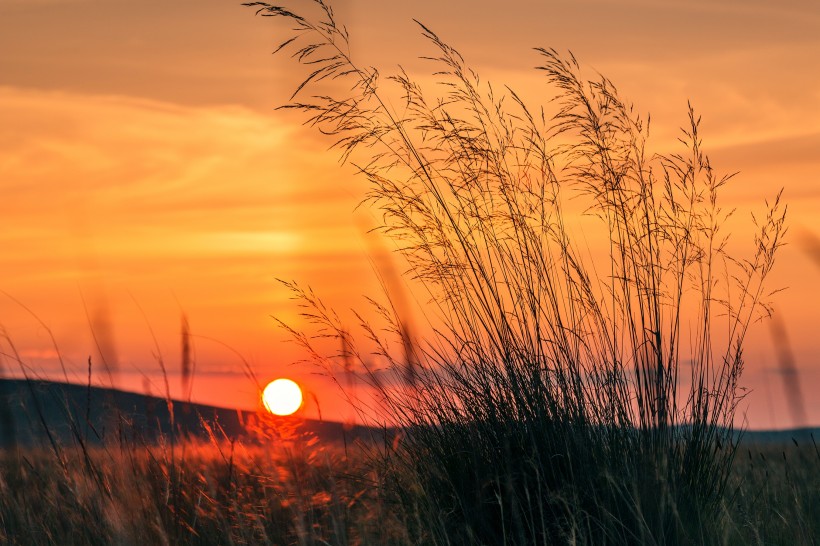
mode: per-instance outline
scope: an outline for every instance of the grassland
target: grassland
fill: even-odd
[[[275,544],[279,545],[418,544],[447,544],[431,531],[442,522],[425,520],[424,496],[409,500],[418,490],[396,488],[399,482],[386,471],[385,446],[326,444],[316,438],[297,434],[289,440],[278,439],[262,446],[214,439],[210,442],[190,441],[171,447],[168,442],[151,445],[125,443],[87,448],[62,446],[57,453],[50,448],[5,449],[0,456],[0,542],[17,545],[156,544]],[[742,445],[731,471],[729,491],[719,510],[721,533],[703,544],[744,545],[815,545],[820,532],[820,456],[814,443]],[[634,541],[628,543],[671,544],[663,541]],[[449,529],[454,537],[464,530]],[[646,491],[654,502],[658,496]],[[579,535],[577,544],[586,544]]]

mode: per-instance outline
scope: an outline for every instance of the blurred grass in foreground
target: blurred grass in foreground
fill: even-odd
[[[425,535],[421,511],[408,510],[409,502],[396,503],[397,490],[373,462],[382,445],[342,446],[303,437],[298,440],[269,446],[250,446],[235,441],[184,442],[171,449],[169,444],[150,445],[125,444],[102,447],[61,449],[59,457],[49,448],[7,449],[0,454],[0,542],[23,545],[56,544],[290,544],[302,545],[391,544],[438,544],[433,537]],[[723,506],[725,526],[720,545],[814,545],[820,528],[820,454],[812,443],[785,445],[741,445],[730,478],[730,494]],[[405,496],[415,494],[412,489],[400,492]],[[416,498],[421,507],[426,499]]]

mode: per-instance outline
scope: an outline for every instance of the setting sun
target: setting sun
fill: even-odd
[[[262,400],[265,407],[271,414],[283,416],[290,415],[297,411],[301,406],[303,398],[301,390],[297,383],[289,379],[284,378],[280,378],[269,383],[264,389],[262,395]]]

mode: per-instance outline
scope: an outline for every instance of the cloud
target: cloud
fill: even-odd
[[[69,5],[88,4],[94,0],[4,0],[4,4],[3,8],[6,9],[20,7],[33,8],[60,6]]]
[[[134,307],[133,299],[163,315],[178,317],[178,297],[200,331],[238,345],[258,347],[267,337],[259,332],[273,327],[269,315],[278,313],[277,305],[286,305],[286,296],[276,289],[275,277],[309,279],[348,279],[339,289],[361,294],[364,281],[354,258],[362,253],[351,213],[361,192],[338,165],[336,157],[301,127],[251,109],[234,106],[188,106],[128,96],[95,95],[0,86],[0,192],[0,212],[5,228],[0,231],[2,288],[41,313],[50,325],[77,340],[77,328],[87,328],[77,293],[108,293],[124,362],[143,341],[140,314],[120,314]],[[3,317],[8,324],[31,322],[12,308]],[[83,363],[81,342],[66,350],[70,359]],[[21,344],[36,349],[38,342],[22,329]],[[174,324],[169,335],[178,336]]]
[[[352,191],[319,191],[341,183],[333,154],[317,153],[316,144],[297,126],[288,126],[278,119],[240,107],[188,107],[129,97],[95,96],[5,88],[0,88],[0,116],[5,120],[0,132],[0,188],[5,196],[0,208],[7,223],[15,226],[14,232],[0,235],[4,239],[24,237],[77,237],[97,233],[103,241],[119,238],[125,247],[144,247],[151,240],[164,247],[178,235],[187,247],[196,236],[220,248],[251,249],[254,239],[267,249],[275,236],[280,244],[289,237],[286,230],[311,223],[311,217],[319,215],[326,226],[327,212],[341,202],[338,218],[353,208]]]

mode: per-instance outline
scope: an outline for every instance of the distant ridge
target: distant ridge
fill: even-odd
[[[174,428],[166,399],[142,394],[107,388],[38,380],[0,379],[0,447],[41,445],[52,440],[64,445],[78,442],[96,444],[120,438],[145,442],[155,442],[162,436],[168,437],[173,431],[176,436],[209,440],[209,428],[216,433],[217,438],[254,440],[249,431],[259,417],[253,412],[172,400]],[[375,437],[384,439],[385,431],[363,426],[347,427],[339,422],[283,417],[278,422],[301,433],[312,434],[326,441],[350,442],[355,440]]]
[[[91,444],[119,438],[155,443],[161,437],[167,437],[173,432],[167,399],[109,388],[36,380],[0,379],[0,447],[42,445],[51,439],[64,445],[80,441]],[[247,430],[258,418],[254,412],[172,400],[175,436],[210,439],[208,428],[215,431],[218,438],[254,440]],[[292,418],[278,418],[285,426],[298,427],[299,432],[315,436],[325,441],[350,442],[360,439],[382,439],[396,431],[356,425],[350,428],[339,422]],[[779,444],[813,442],[820,444],[820,426],[796,429],[763,431],[743,431],[741,437],[743,444]]]
[[[753,431],[749,430],[742,432],[741,441],[745,443],[770,444],[783,444],[795,442],[801,443],[806,442],[813,442],[820,446],[820,427],[800,427],[802,428],[779,430],[757,430]]]

